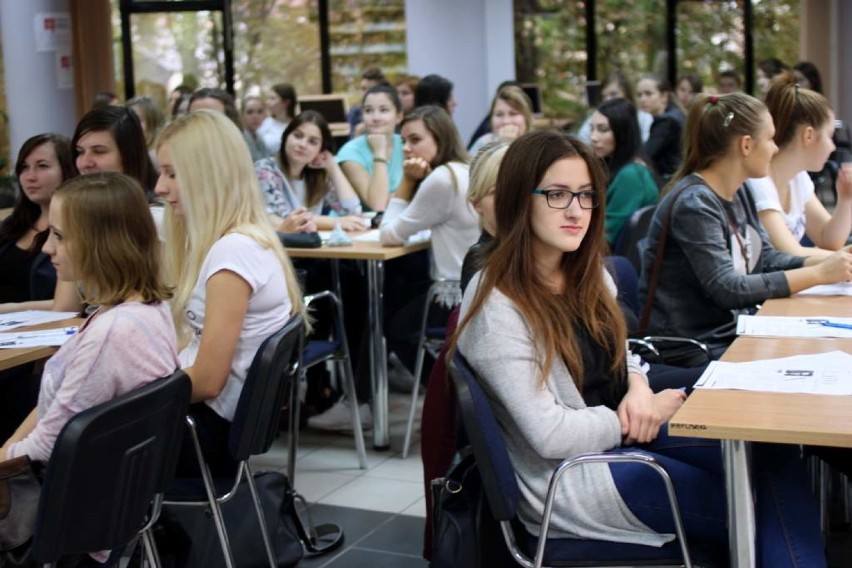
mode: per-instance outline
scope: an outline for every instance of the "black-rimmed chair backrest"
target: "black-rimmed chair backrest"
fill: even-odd
[[[450,365],[450,374],[453,379],[461,416],[467,436],[476,460],[487,500],[495,519],[499,521],[509,521],[515,518],[520,492],[515,475],[514,468],[496,419],[485,394],[478,383],[474,372],[462,355],[457,351],[454,355]]]
[[[302,350],[304,331],[304,320],[298,313],[288,321],[285,326],[265,340],[259,348],[248,371],[230,431],[229,446],[232,457],[238,461],[245,461],[251,456],[265,453],[269,450],[278,433],[279,421],[287,391],[292,381],[296,379]]]
[[[163,492],[171,481],[180,449],[185,418],[191,394],[191,382],[182,370],[169,377],[158,380],[112,400],[81,412],[69,420],[58,436],[48,466],[40,500],[33,543],[33,558],[40,563],[56,562],[62,555],[87,553],[125,546],[143,527],[146,515],[155,495]]]

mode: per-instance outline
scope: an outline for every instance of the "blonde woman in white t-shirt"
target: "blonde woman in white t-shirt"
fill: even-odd
[[[765,101],[774,121],[776,131],[774,140],[779,148],[770,165],[770,176],[748,180],[762,224],[775,248],[784,252],[798,256],[824,258],[845,245],[852,229],[852,169],[845,167],[841,169],[837,182],[837,203],[833,214],[829,213],[815,195],[814,186],[807,171],[821,171],[835,146],[832,140],[835,116],[823,94],[798,86],[792,71],[781,75],[774,80]],[[804,246],[799,242],[806,234],[815,246]]]
[[[155,190],[165,202],[166,272],[176,291],[171,306],[175,323],[184,340],[179,356],[181,366],[189,374],[193,387],[191,414],[196,420],[205,456],[214,476],[235,472],[235,464],[228,453],[227,437],[248,368],[261,342],[283,326],[292,314],[305,312],[294,270],[264,210],[251,158],[239,129],[223,114],[200,110],[175,120],[162,133],[156,146],[162,171]],[[179,476],[190,475],[196,470],[190,453],[186,447],[177,471]]]

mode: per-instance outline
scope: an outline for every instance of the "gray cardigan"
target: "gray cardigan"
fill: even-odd
[[[551,475],[561,461],[581,453],[606,451],[620,446],[622,435],[616,412],[606,407],[587,407],[564,363],[556,358],[546,384],[542,383],[537,364],[541,357],[532,341],[530,331],[515,304],[496,288],[489,295],[482,308],[462,331],[458,346],[479,377],[484,391],[491,403],[514,465],[521,494],[518,515],[530,533],[537,535]],[[563,476],[556,499],[550,534],[557,537],[575,537],[659,546],[672,539],[673,535],[658,535],[642,523],[631,513],[619,495],[608,466],[604,464],[590,464],[570,470]],[[465,292],[461,308],[460,319],[467,313],[480,281],[481,271],[471,281]],[[645,376],[639,359],[628,355],[627,369]],[[604,270],[610,289],[614,292],[614,283]]]
[[[789,296],[790,290],[783,270],[802,267],[804,259],[786,254],[773,248],[759,222],[752,197],[746,189],[741,188],[730,202],[724,200],[712,191],[699,176],[693,174],[680,181],[659,204],[650,227],[647,246],[642,259],[642,275],[639,288],[640,304],[644,305],[651,271],[661,234],[664,214],[671,207],[672,211],[661,269],[648,326],[648,332],[695,338],[714,346],[727,346],[734,339],[737,314],[745,312],[768,299]],[[742,258],[741,243],[750,253],[749,274],[734,264]],[[677,196],[677,188],[686,186]]]

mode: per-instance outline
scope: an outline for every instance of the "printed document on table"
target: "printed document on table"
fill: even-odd
[[[852,396],[852,355],[839,351],[833,352],[809,355],[801,355],[784,358],[738,363],[715,361],[711,362],[696,384],[694,388],[713,389],[743,390],[776,393],[791,393]]]
[[[367,232],[353,237],[353,241],[368,242],[380,242],[380,234],[378,229],[374,229]],[[427,229],[410,236],[406,241],[407,244],[412,244],[420,242],[427,241],[431,238],[431,231]]]
[[[28,347],[59,346],[63,345],[77,330],[77,326],[70,326],[70,327],[47,330],[34,331],[14,333],[0,333],[0,348],[21,348]]]
[[[852,338],[852,318],[848,317],[819,316],[799,317],[775,316],[761,316],[739,315],[737,323],[737,334],[747,336],[770,337],[825,338]]]
[[[76,312],[59,312],[39,310],[29,310],[0,315],[0,331],[7,331],[19,327],[47,323],[72,318],[78,315]]]
[[[852,283],[848,282],[839,283],[824,285],[818,285],[801,291],[796,295],[803,295],[846,296],[852,296]]]

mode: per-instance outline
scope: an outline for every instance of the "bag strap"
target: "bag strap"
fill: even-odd
[[[665,213],[662,222],[661,234],[657,244],[656,254],[651,269],[645,301],[642,312],[638,330],[640,335],[644,334],[649,322],[651,311],[662,266],[663,256],[667,240],[668,231],[673,209],[677,199],[682,191],[691,185],[685,184],[673,191],[670,205]]]

